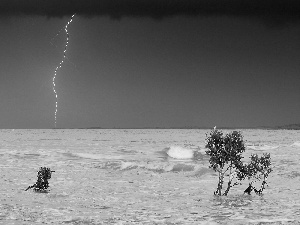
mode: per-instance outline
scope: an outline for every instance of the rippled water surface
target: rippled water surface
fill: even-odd
[[[274,130],[242,130],[247,147],[245,154],[245,161],[253,153],[261,154],[265,152],[271,153],[273,170],[268,180],[268,186],[262,196],[252,195],[242,195],[248,183],[232,188],[227,197],[217,197],[213,195],[217,185],[217,175],[208,168],[208,159],[204,152],[205,138],[209,130],[87,130],[79,129],[61,130],[0,130],[0,225],[23,224],[131,224],[300,224],[300,131]],[[50,167],[54,172],[50,181],[50,193],[36,193],[32,191],[23,191],[30,185],[35,184],[37,171],[42,166]]]

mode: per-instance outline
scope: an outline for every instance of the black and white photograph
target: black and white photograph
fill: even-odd
[[[65,225],[217,225],[300,224],[300,4],[299,0],[0,0],[0,225],[40,225],[44,224]]]

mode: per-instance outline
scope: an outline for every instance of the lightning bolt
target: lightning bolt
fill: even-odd
[[[66,54],[69,41],[69,37],[68,28],[69,25],[72,21],[75,15],[76,14],[73,14],[68,22],[64,28],[64,29],[66,33],[67,39],[66,37],[66,42],[64,52],[63,58],[57,67],[56,67],[53,78],[53,90],[56,98],[55,107],[55,127],[56,129],[57,121],[58,103],[58,96],[55,88],[56,84],[55,83],[55,79],[57,75],[57,71],[61,68],[66,58]],[[59,33],[56,35],[57,36]]]

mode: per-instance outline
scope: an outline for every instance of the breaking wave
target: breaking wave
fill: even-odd
[[[300,147],[300,141],[296,141],[298,142],[295,142],[291,145],[294,146]]]
[[[203,159],[203,155],[204,156],[201,152],[194,149],[190,149],[179,146],[172,146],[168,148],[166,152],[168,156],[174,159],[180,159],[182,160],[187,159],[191,159],[198,160]]]
[[[157,173],[176,172],[193,172],[195,176],[196,175],[200,175],[201,176],[207,173],[211,172],[211,170],[206,170],[207,168],[201,164],[191,163],[175,163],[177,162],[170,163],[155,161],[147,161],[143,162],[139,161],[109,161],[107,162],[98,164],[96,167],[102,169],[110,169],[123,171],[134,170],[134,169],[150,171]]]
[[[194,150],[185,148],[178,146],[171,146],[167,152],[168,156],[169,156],[176,159],[190,159],[194,158]]]
[[[117,156],[109,155],[109,156],[102,154],[78,153],[68,153],[68,157],[85,158],[99,161],[93,165],[97,168],[108,170],[116,170],[125,171],[137,169],[140,170],[145,170],[154,172],[158,173],[173,172],[195,172],[204,167],[203,163],[192,160],[184,161],[180,160],[180,161],[174,160],[168,161],[162,160],[164,161],[158,160],[135,160],[125,159],[124,156]],[[167,155],[172,155],[173,157],[177,157],[177,159],[186,159],[195,158],[195,154],[193,150],[181,148],[171,148],[166,151]]]
[[[195,165],[186,164],[182,163],[170,163],[152,162],[121,162],[121,164],[119,168],[118,169],[122,170],[122,171],[134,169],[144,169],[150,171],[162,173],[167,172],[181,172],[194,171],[195,169]]]
[[[270,150],[279,148],[279,146],[262,145],[251,145],[247,146],[249,149],[258,150]]]

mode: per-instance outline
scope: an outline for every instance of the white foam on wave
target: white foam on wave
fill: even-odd
[[[192,175],[198,175],[198,172],[201,173],[200,176],[208,172],[206,171],[199,171],[204,169],[202,164],[189,163],[179,162],[168,162],[170,163],[155,161],[116,161],[114,162],[107,162],[103,164],[100,164],[96,167],[104,169],[110,169],[124,171],[133,170],[137,169],[138,170],[142,170],[151,171],[156,173],[177,172],[190,172],[195,173]]]
[[[254,150],[270,150],[279,148],[279,146],[262,145],[250,145],[248,146],[247,147]]]
[[[126,162],[122,161],[119,169],[122,170],[129,170],[138,168],[140,169],[144,169],[152,171],[163,172],[168,172],[172,171],[174,165],[154,162]]]
[[[92,159],[98,160],[117,159],[121,159],[121,157],[117,156],[108,155],[100,154],[82,153],[72,153],[72,155],[74,155],[78,157]]]
[[[138,166],[136,163],[132,162],[124,162],[122,161],[120,166],[120,170],[125,170],[137,168]]]
[[[262,223],[277,223],[279,222],[281,224],[287,222],[297,222],[293,219],[283,218],[277,218],[279,219],[273,218],[275,219],[264,218],[259,219],[249,220],[249,222],[261,224]]]
[[[190,159],[194,158],[194,150],[185,148],[178,146],[171,146],[167,152],[168,156],[173,158],[176,159]]]
[[[294,146],[300,147],[300,141],[296,141],[298,142],[295,142],[291,145]]]

